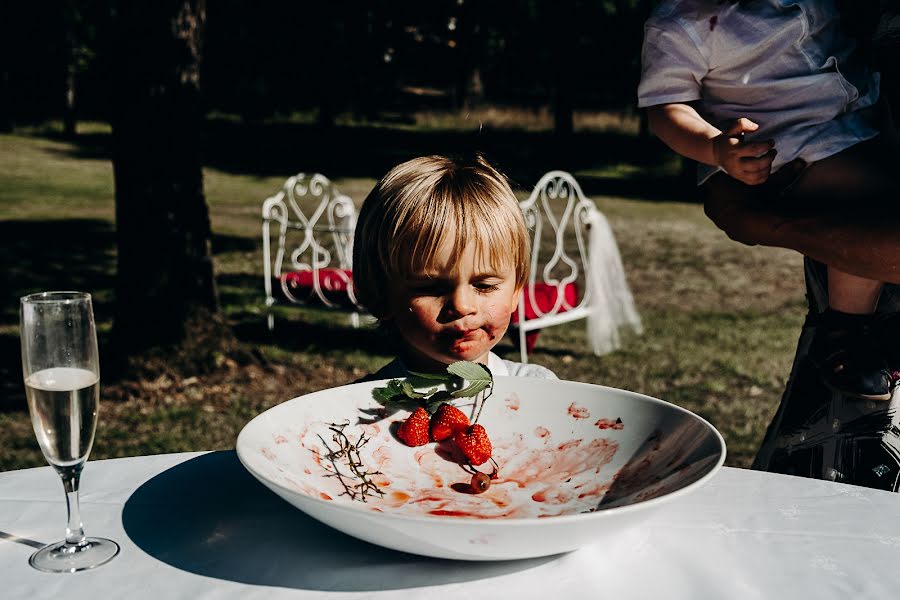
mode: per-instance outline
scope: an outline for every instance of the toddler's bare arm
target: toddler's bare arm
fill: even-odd
[[[749,185],[756,185],[764,182],[768,178],[776,151],[771,140],[744,143],[743,134],[755,131],[759,126],[746,118],[739,118],[724,132],[703,119],[691,105],[682,103],[673,103],[648,107],[648,118],[651,128],[658,137],[678,154],[705,164],[720,167],[730,176]]]

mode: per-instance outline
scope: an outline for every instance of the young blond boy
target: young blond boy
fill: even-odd
[[[448,364],[461,360],[485,363],[494,375],[526,376],[555,379],[556,375],[545,367],[502,360],[491,351],[504,336],[527,279],[530,242],[519,205],[505,177],[479,155],[469,161],[436,155],[416,158],[396,166],[376,185],[363,204],[355,231],[353,261],[356,296],[364,307],[395,335],[399,347],[398,358],[365,379],[401,378],[410,372],[443,372]]]

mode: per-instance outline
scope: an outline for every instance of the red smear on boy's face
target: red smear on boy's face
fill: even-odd
[[[427,272],[415,275],[392,291],[388,318],[392,319],[402,339],[404,362],[413,370],[443,370],[447,364],[461,360],[486,362],[488,353],[499,341],[507,330],[512,312],[518,303],[519,291],[516,287],[515,273],[512,263],[499,269],[492,267],[486,252],[478,253],[471,242],[460,256],[453,256],[452,247],[448,244],[440,248]]]

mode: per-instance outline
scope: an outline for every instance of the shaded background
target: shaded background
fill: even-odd
[[[315,109],[318,123],[327,126],[344,110],[368,118],[392,117],[402,121],[407,110],[424,107],[459,108],[490,102],[539,108],[553,102],[565,112],[573,107],[618,107],[634,105],[642,26],[651,6],[649,1],[440,0],[425,3],[408,1],[357,2],[342,0],[325,3],[225,0],[208,3],[202,74],[204,100],[207,110],[237,115],[244,123]],[[78,117],[107,118],[109,111],[112,25],[116,10],[114,0],[71,1],[45,4],[9,3],[4,21],[3,113],[0,121],[7,125],[61,116],[66,109],[68,92]]]

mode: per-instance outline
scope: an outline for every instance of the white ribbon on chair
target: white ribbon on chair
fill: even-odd
[[[632,331],[637,334],[643,333],[643,326],[626,279],[620,253],[612,230],[605,216],[598,209],[591,209],[587,217],[590,226],[589,251],[588,284],[594,297],[591,314],[587,320],[587,335],[595,355],[602,355],[618,349],[621,345],[621,331]]]

